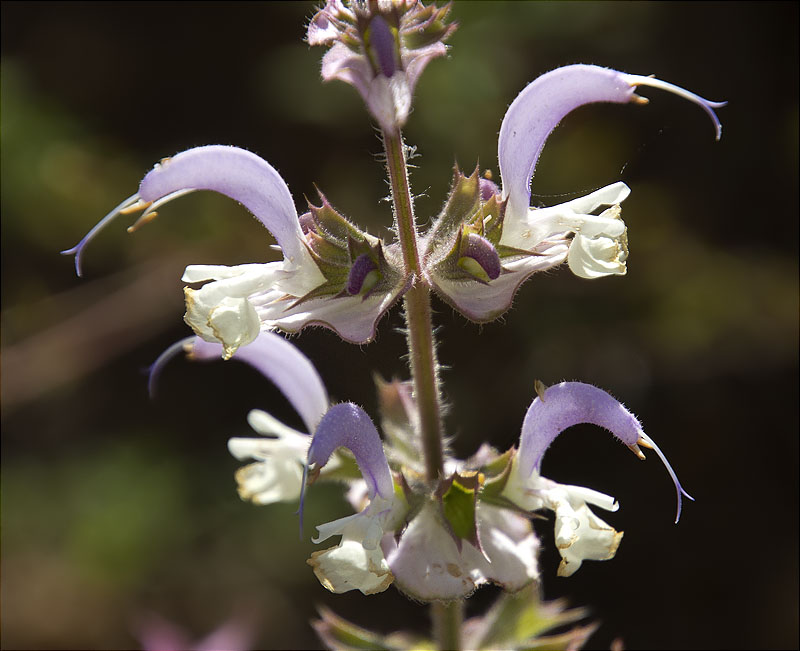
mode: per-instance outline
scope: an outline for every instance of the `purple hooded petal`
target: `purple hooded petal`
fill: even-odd
[[[249,364],[273,382],[292,405],[301,417],[309,432],[313,432],[329,405],[327,393],[321,379],[312,363],[298,348],[280,336],[263,330],[252,343],[237,350],[233,358]],[[187,352],[192,359],[206,361],[221,358],[222,345],[205,341],[198,337],[190,337],[177,342],[164,351],[151,367],[149,383],[150,395],[154,394],[156,381],[165,363],[180,352]]]
[[[539,470],[544,452],[558,435],[571,426],[582,423],[590,423],[604,428],[629,447],[642,443],[654,449],[666,467],[676,487],[678,503],[676,523],[680,516],[682,495],[692,499],[681,487],[674,472],[663,454],[644,432],[638,419],[610,394],[592,385],[578,382],[563,382],[549,388],[530,405],[523,422],[518,455],[518,468],[521,476],[526,477]]]
[[[393,496],[393,483],[389,467],[384,453],[381,439],[375,426],[364,410],[352,403],[341,403],[330,408],[320,422],[313,437],[308,454],[308,465],[315,465],[318,469],[325,465],[335,450],[340,447],[347,447],[353,454],[368,488],[370,499],[374,498],[376,493],[387,500]]]
[[[104,228],[119,215],[145,209],[140,218],[128,231],[132,231],[156,216],[155,209],[166,202],[195,190],[213,190],[240,202],[272,233],[290,264],[289,269],[303,265],[314,265],[313,261],[305,247],[303,235],[292,197],[286,184],[274,168],[255,154],[236,147],[216,145],[194,148],[163,160],[142,179],[138,193],[129,197],[97,223],[77,245],[60,253],[64,255],[74,255],[77,275],[82,276],[82,256],[85,246]]]
[[[273,235],[289,261],[299,261],[304,257],[305,251],[299,222],[293,199],[285,182],[275,169],[259,156],[238,147],[215,145],[191,149],[164,160],[145,176],[140,185],[139,196],[145,202],[155,201],[182,190],[212,190],[225,195],[243,204]]]
[[[715,122],[715,126],[720,125],[712,109],[724,105],[705,100],[676,86],[651,78],[625,74],[611,69],[588,65],[569,65],[549,72],[539,77],[527,86],[511,104],[502,122],[498,144],[499,163],[503,185],[503,196],[509,199],[506,215],[518,215],[527,210],[530,202],[530,182],[543,145],[551,132],[568,113],[582,105],[598,102],[625,103],[635,99],[646,102],[634,94],[635,85],[648,85],[673,92],[702,106]]]

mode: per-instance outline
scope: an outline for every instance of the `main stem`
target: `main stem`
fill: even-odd
[[[421,433],[427,480],[434,481],[443,475],[443,433],[437,365],[431,313],[430,292],[428,285],[421,281],[421,267],[418,248],[418,240],[408,177],[404,144],[400,133],[392,134],[384,132],[383,137],[391,185],[398,236],[402,249],[406,274],[413,275],[414,283],[404,297],[404,303],[407,326],[407,337],[414,394],[419,411]]]
[[[383,138],[391,186],[397,232],[403,254],[406,275],[413,276],[413,284],[404,297],[408,346],[414,394],[419,413],[422,445],[428,482],[434,482],[444,474],[443,435],[439,382],[433,329],[429,286],[423,281],[418,244],[418,238],[408,177],[405,149],[400,131],[393,134],[383,131]],[[460,636],[463,619],[463,604],[457,601],[451,604],[432,604],[431,609],[434,636],[440,650],[460,650]]]

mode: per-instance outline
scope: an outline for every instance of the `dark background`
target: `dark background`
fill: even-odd
[[[155,223],[131,236],[117,223],[88,248],[82,281],[59,251],[72,245],[109,209],[134,192],[143,173],[164,156],[201,144],[237,144],[258,153],[280,169],[300,207],[317,183],[336,207],[378,236],[391,225],[378,140],[352,88],[318,81],[321,51],[301,42],[314,5],[307,3],[2,3],[2,517],[2,641],[4,648],[133,648],[137,617],[155,611],[199,637],[235,614],[255,622],[255,647],[308,648],[319,644],[307,624],[320,604],[375,630],[427,629],[427,611],[391,590],[375,597],[329,594],[304,563],[316,546],[298,539],[293,505],[254,507],[236,496],[226,438],[247,433],[246,412],[257,406],[298,427],[301,423],[272,385],[244,365],[171,363],[152,402],[141,372],[168,345],[185,335],[180,274],[189,263],[235,264],[273,259],[268,234],[235,203],[204,192],[170,204]],[[798,69],[797,3],[455,3],[451,58],[432,62],[420,83],[406,136],[420,153],[412,179],[420,221],[436,214],[446,195],[454,159],[468,171],[477,163],[496,169],[496,135],[505,109],[524,85],[548,69],[574,62],[596,63],[638,74],[652,74],[729,105],[719,111],[725,132],[719,144],[700,109],[660,91],[643,89],[650,106],[586,106],[568,117],[546,146],[533,183],[534,201],[549,206],[621,179],[634,190],[623,207],[631,245],[628,276],[585,282],[563,269],[530,279],[502,320],[480,327],[435,303],[449,414],[446,425],[462,458],[486,439],[502,450],[514,444],[537,377],[547,384],[570,378],[595,383],[626,402],[664,449],[696,503],[686,504],[680,525],[672,525],[675,493],[654,455],[643,465],[594,427],[575,428],[555,442],[544,463],[546,476],[614,494],[623,507],[606,519],[626,534],[616,560],[587,564],[572,579],[557,578],[551,521],[536,524],[546,550],[541,560],[543,596],[588,606],[602,625],[588,646],[605,649],[617,637],[629,648],[796,648],[798,644],[798,425],[797,418]],[[359,402],[376,414],[371,372],[406,378],[398,308],[382,321],[377,342],[357,348],[322,330],[306,331],[294,341],[314,361],[334,398]],[[313,489],[305,521],[317,524],[348,513],[339,490]],[[471,615],[485,609],[497,592],[489,587],[469,601]]]

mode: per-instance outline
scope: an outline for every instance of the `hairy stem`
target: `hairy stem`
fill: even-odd
[[[443,651],[458,651],[461,647],[461,626],[463,619],[463,601],[456,601],[446,604],[435,603],[431,606],[434,623],[434,639],[439,649]]]
[[[384,132],[383,137],[391,185],[397,231],[403,253],[406,274],[414,274],[414,285],[404,296],[404,303],[407,326],[407,337],[414,394],[419,411],[421,432],[427,479],[433,481],[443,474],[443,431],[441,415],[439,381],[431,314],[430,291],[428,285],[421,281],[421,268],[416,227],[406,165],[405,147],[400,133],[392,134]]]
[[[414,284],[404,297],[408,346],[414,394],[419,411],[421,434],[427,479],[432,482],[443,476],[443,432],[438,371],[432,322],[429,285],[422,281],[417,234],[407,170],[405,149],[400,132],[393,135],[384,131],[383,138],[391,186],[397,232],[403,253],[406,274],[414,276]],[[440,650],[460,649],[460,634],[463,612],[461,602],[448,605],[434,604],[431,608],[434,636]]]

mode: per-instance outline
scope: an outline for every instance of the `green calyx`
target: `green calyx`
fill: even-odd
[[[403,45],[411,50],[427,47],[437,42],[444,42],[457,27],[453,22],[449,24],[445,21],[452,5],[448,4],[438,8],[434,5],[423,6],[420,2],[411,13],[406,14],[406,24],[401,34]]]
[[[463,539],[480,549],[477,526],[476,513],[478,494],[481,489],[484,479],[481,473],[468,473],[464,475],[457,473],[442,481],[436,493],[436,497],[440,500],[443,516],[460,551]]]
[[[309,202],[309,211],[300,218],[307,248],[325,279],[323,283],[296,301],[294,305],[313,298],[361,295],[365,298],[377,291],[387,290],[397,283],[399,275],[387,261],[381,240],[360,230],[334,209],[321,192],[321,205],[315,206]]]
[[[481,196],[480,178],[477,169],[468,177],[456,169],[449,197],[442,211],[436,220],[427,239],[426,256],[436,275],[451,280],[471,280],[486,284],[503,272],[502,264],[505,259],[532,255],[529,252],[500,244],[506,203],[493,194],[485,201]]]
[[[436,275],[452,280],[471,280],[487,284],[502,272],[502,258],[528,253],[500,245],[505,206],[504,202],[499,202],[495,194],[485,201],[481,197],[480,180],[477,169],[468,177],[456,169],[450,194],[442,211],[432,227],[427,243],[426,257],[432,262]]]

